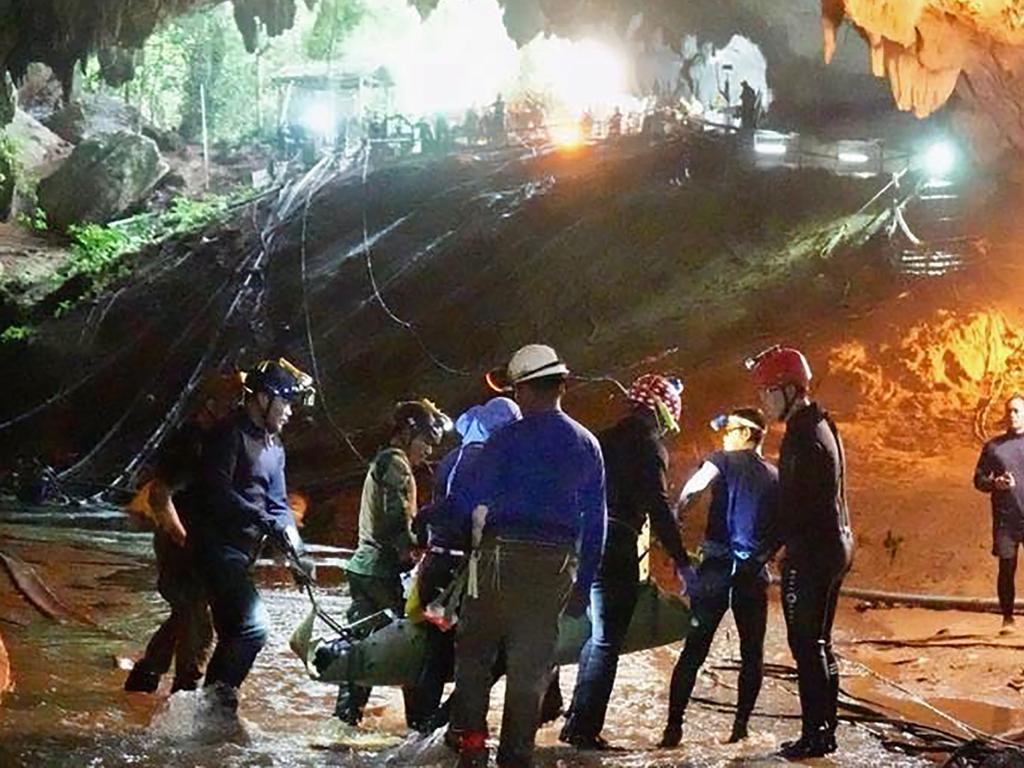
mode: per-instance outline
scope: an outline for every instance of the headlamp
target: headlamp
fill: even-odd
[[[765,349],[751,357],[747,357],[744,361],[745,368],[749,371],[753,371],[761,360],[768,355],[776,352],[782,349],[782,345],[776,344]]]

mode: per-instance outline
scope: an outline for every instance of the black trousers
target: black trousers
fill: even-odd
[[[832,631],[841,583],[851,563],[850,548],[813,558],[787,559],[782,570],[782,596],[788,643],[797,666],[798,684],[802,715],[803,735],[810,735],[824,730],[834,732],[837,725],[837,706],[840,681],[838,666],[832,647]]]
[[[668,720],[671,725],[681,723],[695,684],[697,675],[710,650],[715,633],[727,610],[731,609],[737,626],[740,642],[741,667],[738,684],[737,720],[748,720],[758,697],[763,679],[764,642],[767,619],[767,577],[764,571],[733,573],[733,559],[706,559],[699,567],[697,588],[691,597],[692,627],[673,671],[671,683]]]

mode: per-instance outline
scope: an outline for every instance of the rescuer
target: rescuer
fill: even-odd
[[[351,601],[346,617],[350,624],[384,610],[391,610],[400,616],[405,612],[401,575],[414,567],[414,541],[411,526],[417,511],[417,493],[414,469],[423,465],[451,427],[451,420],[428,400],[399,402],[394,408],[390,441],[372,460],[364,482],[359,512],[359,542],[355,553],[346,565]],[[350,725],[358,725],[371,691],[368,687],[345,683],[340,686],[334,715]],[[406,721],[412,727],[418,727],[416,703],[406,690]]]
[[[741,130],[745,132],[752,132],[756,130],[760,109],[760,97],[757,93],[747,81],[743,80],[741,83],[740,102],[740,108]]]
[[[521,418],[521,412],[515,401],[505,397],[494,397],[485,404],[473,406],[456,420],[455,429],[462,438],[461,445],[447,454],[435,469],[432,503],[420,510],[412,523],[418,540],[427,549],[420,563],[416,587],[419,604],[425,608],[425,619],[433,625],[428,628],[428,655],[415,690],[416,714],[413,727],[428,732],[447,722],[447,712],[438,712],[444,686],[454,672],[454,634],[451,630],[454,617],[438,612],[433,603],[448,589],[460,568],[464,566],[471,544],[471,520],[467,517],[460,517],[454,512],[452,499],[472,481],[480,454],[490,435],[500,428]]]
[[[840,680],[837,662],[832,651],[831,634],[841,583],[852,562],[853,540],[846,498],[846,472],[844,448],[834,421],[817,403],[809,400],[811,369],[804,355],[796,349],[774,346],[747,361],[768,417],[787,424],[779,461],[779,532],[786,551],[782,573],[782,593],[788,640],[797,668],[802,715],[802,736],[796,741],[784,743],[779,753],[790,759],[825,755],[836,750],[837,704]]]
[[[680,743],[684,716],[699,670],[708,655],[717,628],[730,607],[739,633],[741,663],[736,714],[729,742],[734,743],[747,737],[749,720],[762,684],[764,645],[768,607],[767,590],[769,581],[766,563],[777,547],[778,471],[760,455],[768,425],[759,409],[739,408],[712,421],[712,428],[721,433],[723,449],[708,455],[683,488],[678,504],[681,517],[709,487],[712,493],[702,550],[703,554],[691,599],[692,627],[672,674],[668,721],[659,747],[674,747]]]
[[[974,474],[974,485],[980,491],[990,494],[992,511],[993,537],[992,553],[998,560],[997,592],[1002,615],[1003,631],[1008,632],[1014,627],[1015,576],[1019,546],[1024,539],[1024,395],[1015,394],[1007,400],[1005,407],[1005,433],[987,442],[982,449]]]
[[[592,635],[581,652],[575,690],[560,740],[582,749],[606,749],[610,745],[600,736],[616,674],[618,659],[636,605],[639,579],[638,537],[649,515],[654,534],[680,569],[688,562],[668,499],[667,482],[668,454],[662,442],[667,434],[678,431],[683,386],[680,380],[654,374],[639,376],[627,393],[631,413],[598,436],[606,467],[608,528],[600,566],[590,593]]]
[[[458,626],[456,672],[457,697],[453,705],[451,729],[460,747],[460,766],[484,766],[487,762],[487,716],[494,661],[503,645],[507,658],[506,694],[497,763],[508,768],[531,767],[542,696],[551,672],[560,616],[564,609],[578,616],[586,607],[589,589],[598,566],[605,533],[604,467],[600,447],[594,436],[560,409],[569,370],[551,347],[532,343],[515,352],[506,369],[524,418],[503,428],[489,439],[479,458],[479,473],[470,490],[456,499],[460,510],[483,522],[481,547],[473,555],[477,562],[476,596],[469,590]]]
[[[203,585],[194,559],[195,537],[189,533],[194,527],[198,504],[196,483],[201,467],[203,438],[212,427],[228,415],[242,399],[243,377],[239,373],[223,374],[218,372],[210,375],[199,385],[196,401],[201,405],[165,443],[156,459],[154,475],[145,488],[149,507],[156,525],[153,543],[157,567],[157,590],[171,608],[171,613],[152,636],[141,659],[135,663],[124,684],[125,691],[152,693],[157,690],[162,675],[168,671],[173,659],[175,670],[171,692],[196,689],[212,644],[213,631]]]
[[[258,653],[267,641],[269,628],[267,612],[252,579],[251,569],[266,542],[290,556],[290,566],[297,582],[305,585],[313,582],[313,563],[304,556],[304,547],[287,501],[285,477],[285,453],[280,434],[290,418],[293,404],[311,405],[315,394],[311,379],[284,359],[262,361],[246,376],[243,406],[211,430],[203,441],[200,508],[196,529],[199,535],[197,559],[217,634],[217,642],[203,682],[209,699],[231,712],[237,709],[237,690],[247,676]]]

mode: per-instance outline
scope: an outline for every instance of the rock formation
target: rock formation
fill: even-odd
[[[39,201],[52,225],[62,228],[76,222],[107,222],[127,213],[147,197],[169,169],[153,140],[137,134],[122,132],[97,136],[82,142],[56,172],[42,181],[39,186]]]

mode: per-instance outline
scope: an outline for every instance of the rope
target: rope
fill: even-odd
[[[367,460],[354,444],[349,434],[336,423],[328,406],[326,398],[326,390],[322,385],[314,341],[310,308],[308,298],[307,272],[306,268],[307,258],[307,238],[309,206],[313,192],[312,183],[307,191],[303,210],[301,230],[300,263],[301,282],[306,341],[310,356],[312,373],[320,398],[321,408],[328,422],[336,434],[362,464],[366,464]]]
[[[366,192],[370,155],[370,147],[368,143],[364,150],[364,161],[362,175],[363,196],[362,223],[363,249],[367,273],[373,293],[373,297],[378,303],[388,318],[400,327],[408,331],[412,334],[421,350],[434,365],[443,371],[452,375],[463,377],[473,375],[469,371],[453,367],[443,361],[430,350],[418,329],[412,323],[401,318],[390,308],[380,291],[374,272],[368,231],[367,198]]]

